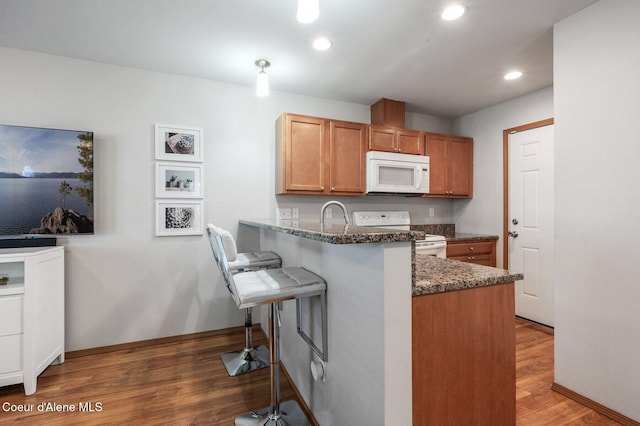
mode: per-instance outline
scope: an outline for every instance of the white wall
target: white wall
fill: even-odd
[[[454,134],[474,137],[474,198],[469,200],[455,200],[453,213],[457,231],[500,235],[497,247],[497,266],[502,268],[503,252],[502,248],[503,216],[503,130],[553,117],[553,88],[549,87],[515,99],[459,118],[454,121]],[[509,82],[505,84],[513,84],[518,82]]]
[[[204,213],[206,219],[235,232],[239,218],[273,217],[276,207],[274,186],[275,119],[284,111],[369,123],[371,109],[367,106],[273,92],[269,98],[256,98],[253,88],[9,49],[0,48],[0,115],[2,124],[85,130],[93,131],[95,144],[95,236],[60,238],[59,244],[66,245],[66,350],[73,350],[241,325],[244,318],[232,303],[213,264],[209,246],[204,236],[176,237],[154,237],[154,182],[153,123],[199,127],[203,128],[205,176]],[[447,131],[448,121],[425,116],[414,121],[442,127],[425,130]],[[403,207],[405,198],[395,197],[398,210]],[[449,224],[452,219],[450,214],[439,219]]]
[[[638,220],[640,169],[640,133],[637,126],[640,109],[640,3],[636,0],[603,0],[555,25],[554,55],[556,160],[556,279],[555,379],[557,383],[640,422],[640,284],[640,264],[635,256],[640,225]]]

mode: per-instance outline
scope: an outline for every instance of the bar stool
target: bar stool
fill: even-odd
[[[235,420],[235,426],[258,425],[307,425],[311,424],[297,402],[293,400],[280,402],[280,344],[278,304],[286,300],[317,296],[321,297],[323,344],[326,345],[326,283],[323,278],[301,267],[289,267],[232,274],[225,251],[225,243],[219,234],[214,234],[214,238],[217,244],[218,255],[222,268],[222,272],[230,284],[232,295],[239,309],[262,305],[268,305],[268,321],[271,398],[271,406],[239,416]],[[326,360],[326,346],[324,346],[322,358]]]
[[[238,253],[235,242],[231,234],[227,231],[209,223],[207,229],[210,244],[218,267],[222,270],[214,238],[215,233],[219,234],[226,243],[230,272],[235,273],[281,267],[281,258],[275,253],[271,251],[245,252]],[[269,363],[269,352],[267,347],[263,345],[254,348],[252,341],[252,308],[245,308],[245,344],[243,350],[225,353],[221,357],[230,377],[268,367]],[[231,290],[227,280],[227,288]]]

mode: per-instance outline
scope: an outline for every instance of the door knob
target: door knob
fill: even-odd
[[[516,237],[518,237],[518,232],[516,231],[510,231],[509,230],[508,235],[515,238]]]

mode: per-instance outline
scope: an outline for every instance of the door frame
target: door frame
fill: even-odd
[[[554,124],[554,117],[547,119],[519,126],[503,130],[503,269],[509,269],[509,241],[508,237],[509,227],[508,219],[509,215],[509,135],[524,131],[546,126]]]

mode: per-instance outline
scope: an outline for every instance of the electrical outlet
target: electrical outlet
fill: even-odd
[[[291,208],[278,208],[277,211],[277,218],[280,219],[290,220],[291,218]]]
[[[299,219],[299,208],[293,208],[291,209],[292,215],[291,213],[291,218],[295,220]]]
[[[433,208],[429,208],[429,216],[432,217],[435,215],[435,209]]]

